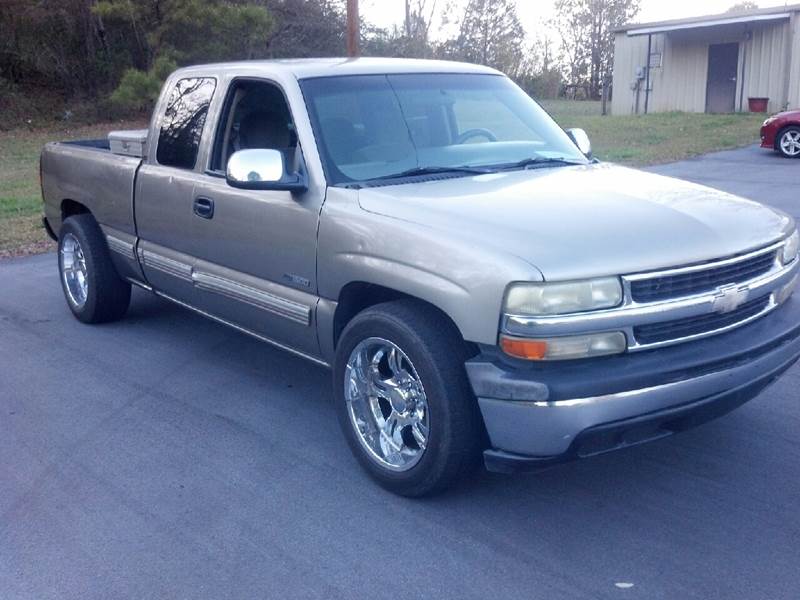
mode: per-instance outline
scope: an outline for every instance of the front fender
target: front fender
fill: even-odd
[[[437,307],[451,318],[467,341],[493,345],[497,343],[498,328],[504,292],[511,281],[543,281],[542,273],[519,257],[473,243],[456,232],[445,232],[421,225],[365,211],[359,207],[355,190],[330,188],[320,223],[318,254],[318,279],[320,296],[335,301],[346,284],[357,281],[376,284],[423,300]]]

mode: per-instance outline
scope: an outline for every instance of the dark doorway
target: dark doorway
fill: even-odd
[[[735,102],[737,82],[738,59],[739,43],[726,43],[724,44],[713,44],[709,46],[706,104],[706,112],[713,113],[731,113],[735,111]]]

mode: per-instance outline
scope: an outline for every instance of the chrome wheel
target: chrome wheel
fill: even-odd
[[[63,238],[59,257],[63,283],[70,301],[75,307],[80,308],[85,304],[88,293],[88,273],[84,253],[78,240],[73,234],[67,233]]]
[[[427,400],[423,386],[415,369],[407,355],[395,344],[382,338],[372,337],[360,342],[351,353],[345,369],[344,384],[344,393],[351,424],[361,445],[372,459],[383,467],[395,471],[406,471],[418,463],[426,449],[429,433],[429,420]]]
[[[779,141],[781,150],[785,155],[794,157],[800,155],[800,131],[792,129],[784,132]]]

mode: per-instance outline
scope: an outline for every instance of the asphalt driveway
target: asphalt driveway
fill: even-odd
[[[380,490],[364,476],[347,450],[332,410],[328,372],[137,291],[126,321],[88,328],[71,318],[58,286],[54,254],[0,262],[0,599],[93,598],[541,598],[700,598],[795,599],[800,588],[800,369],[796,366],[757,399],[724,418],[667,440],[531,475],[510,477],[480,473],[447,496],[423,501],[403,500]],[[786,161],[752,147],[652,169],[771,202],[800,218],[800,161]]]

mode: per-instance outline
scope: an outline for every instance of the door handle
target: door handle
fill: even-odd
[[[212,199],[204,197],[199,197],[194,200],[193,207],[194,214],[202,218],[209,219],[213,218],[214,214],[214,202]]]

